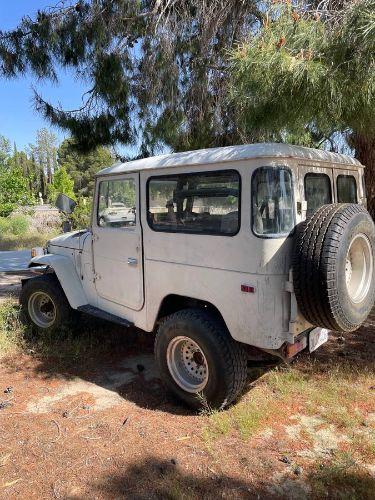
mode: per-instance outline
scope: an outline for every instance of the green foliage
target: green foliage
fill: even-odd
[[[9,140],[5,137],[1,135],[0,136],[0,166],[2,166],[6,164],[8,160],[10,152],[10,144]]]
[[[0,231],[1,235],[11,235],[20,236],[24,235],[28,232],[29,228],[29,222],[26,216],[20,215],[16,215],[9,217],[0,217]]]
[[[21,215],[14,215],[8,219],[9,222],[9,226],[11,234],[13,234],[17,236],[21,236],[26,234],[29,228],[29,222],[27,218]]]
[[[74,186],[74,181],[67,172],[65,167],[63,165],[55,172],[52,184],[49,186],[48,193],[49,199],[53,204],[56,200],[58,194],[64,194],[68,196],[73,199],[75,199],[75,196],[73,188]]]
[[[269,10],[265,21],[258,34],[232,52],[232,99],[240,110],[241,123],[245,130],[262,130],[274,132],[287,131],[301,138],[308,128],[318,130],[329,136],[335,131],[352,131],[363,134],[375,133],[375,0],[359,0],[355,2],[347,2],[341,11],[314,12],[296,9],[293,5],[286,3],[274,4]]]
[[[40,192],[43,199],[47,199],[49,185],[52,183],[54,173],[57,168],[57,138],[52,132],[45,128],[43,128],[37,131],[36,142],[37,143],[29,145],[29,154],[31,162],[31,166],[29,175],[30,181],[30,189],[38,196]]]
[[[103,168],[110,166],[115,159],[109,149],[103,147],[99,147],[88,153],[84,154],[78,151],[76,142],[72,139],[65,139],[58,148],[58,163],[60,167],[64,167],[74,181],[74,191],[79,196],[85,196],[91,198],[93,194],[94,186],[94,175]]]
[[[24,346],[23,338],[24,328],[20,320],[19,313],[19,306],[18,308],[10,298],[0,305],[0,357],[6,354],[16,351]]]
[[[9,232],[10,228],[9,219],[8,217],[0,217],[0,234],[3,235]]]
[[[38,12],[34,19],[25,16],[14,31],[0,33],[0,73],[9,78],[29,72],[35,77],[57,81],[59,68],[67,68],[86,83],[89,89],[84,95],[82,108],[74,111],[66,111],[35,95],[36,108],[53,124],[67,130],[78,140],[77,145],[85,150],[94,149],[97,145],[122,144],[140,144],[143,157],[163,145],[179,150],[243,142],[244,138],[236,123],[236,110],[225,102],[228,81],[226,52],[253,30],[263,17],[256,0],[241,2],[237,0],[212,0],[206,3],[199,0],[184,0],[132,2],[121,0],[81,1],[69,0]]]
[[[27,182],[23,175],[23,171],[15,167],[0,167],[0,217],[8,216],[17,206],[29,204],[32,200],[27,188]]]
[[[92,199],[89,199],[81,197],[77,199],[77,204],[73,213],[70,217],[72,224],[72,229],[86,229],[90,227],[91,221]]]

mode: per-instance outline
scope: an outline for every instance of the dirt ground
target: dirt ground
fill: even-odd
[[[331,496],[315,490],[310,478],[314,467],[337,449],[345,447],[347,433],[323,422],[319,415],[306,414],[297,399],[280,408],[280,413],[267,425],[245,437],[230,429],[222,433],[223,437],[213,441],[207,437],[215,415],[194,414],[172,399],[166,392],[158,378],[152,355],[153,340],[151,335],[131,335],[120,349],[104,356],[100,355],[68,365],[49,357],[40,357],[31,352],[3,358],[0,362],[0,499],[66,499],[227,498],[287,498],[296,499],[330,497],[342,498],[341,494]],[[328,358],[344,364],[354,359],[359,360],[359,369],[370,369],[375,359],[375,316],[371,316],[364,328],[346,338],[334,334],[313,358],[315,363],[326,363]],[[367,486],[347,498],[370,498],[372,490],[375,499],[375,457],[369,457],[364,477],[353,472],[350,485],[363,480]],[[365,430],[375,427],[375,382],[369,386],[363,424]],[[250,377],[244,400],[250,402],[262,377]],[[304,355],[296,362],[302,366],[311,362],[309,357]],[[13,278],[7,284],[8,290],[18,290]],[[263,375],[274,367],[260,369]]]

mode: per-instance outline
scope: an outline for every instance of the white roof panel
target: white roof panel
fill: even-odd
[[[357,160],[349,156],[337,153],[332,153],[327,151],[280,143],[255,143],[257,144],[242,145],[214,148],[169,154],[157,156],[116,164],[100,171],[97,175],[118,174],[122,173],[171,167],[187,166],[211,164],[215,163],[230,162],[264,157],[271,158],[293,158],[340,164],[351,166],[362,167],[361,163]]]

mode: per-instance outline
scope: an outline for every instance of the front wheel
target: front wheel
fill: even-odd
[[[34,326],[40,331],[56,331],[61,327],[67,325],[71,318],[73,312],[57,279],[54,275],[50,274],[29,279],[22,287],[20,298],[21,310],[26,321]]]
[[[186,309],[173,314],[167,317],[160,326],[155,341],[155,356],[161,378],[172,393],[191,407],[197,409],[206,405],[212,408],[222,409],[236,399],[243,389],[246,381],[247,373],[247,362],[246,353],[239,343],[235,342],[230,336],[224,324],[206,311],[194,309]]]

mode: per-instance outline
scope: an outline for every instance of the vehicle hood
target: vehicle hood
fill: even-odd
[[[74,231],[62,234],[52,239],[48,243],[48,248],[51,246],[60,247],[79,250],[83,247],[83,242],[85,238],[89,232],[88,230],[81,230],[77,231]]]

